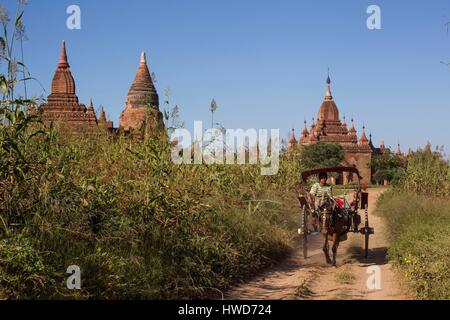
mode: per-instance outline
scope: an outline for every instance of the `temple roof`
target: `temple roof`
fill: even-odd
[[[327,86],[326,95],[324,100],[319,110],[318,116],[318,120],[329,121],[339,121],[339,112],[331,94],[331,87],[330,89],[331,80],[329,76],[328,75],[327,82]]]
[[[147,64],[146,56],[144,52],[141,52],[140,63],[133,82],[130,88],[127,96],[127,100],[133,108],[145,107],[149,106],[159,110],[159,98],[152,80]]]
[[[63,40],[62,45],[61,54],[59,60],[52,82],[51,90],[51,94],[49,97],[49,102],[53,98],[61,99],[68,102],[78,103],[78,99],[75,94],[76,87],[75,86],[75,82],[71,73],[70,68],[67,57],[65,42]]]

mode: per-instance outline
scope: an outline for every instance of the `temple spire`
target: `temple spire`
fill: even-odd
[[[295,136],[295,131],[293,128],[290,135],[290,138],[288,144],[288,151],[293,151],[297,143],[297,140]]]
[[[368,141],[365,131],[365,125],[363,125],[363,129],[361,137],[359,143],[362,145],[367,145],[369,143],[369,139]]]
[[[307,127],[307,122],[308,121],[304,120],[304,128],[302,134],[303,137],[307,137],[309,134]]]
[[[146,55],[144,51],[142,53],[141,51],[140,63],[143,64],[147,64]]]
[[[63,39],[62,44],[62,46],[61,53],[58,64],[58,68],[64,69],[69,68],[69,67],[66,50],[65,42]]]
[[[326,82],[327,86],[325,100],[332,100],[333,98],[331,92],[331,81],[329,73],[329,68],[328,70],[328,74]]]
[[[105,113],[103,105],[100,105],[99,110],[99,121],[103,121],[105,122],[107,121],[106,117],[106,113]]]

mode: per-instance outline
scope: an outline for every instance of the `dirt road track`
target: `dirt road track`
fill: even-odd
[[[292,300],[305,299],[323,300],[336,299],[354,300],[358,299],[371,300],[388,300],[409,299],[401,285],[400,277],[387,260],[386,255],[388,245],[385,236],[386,229],[382,218],[373,215],[376,201],[383,190],[379,189],[370,189],[369,194],[369,217],[370,225],[375,228],[375,235],[371,235],[369,259],[365,259],[362,251],[364,238],[361,234],[349,234],[348,240],[340,244],[338,253],[337,268],[331,267],[325,263],[322,250],[322,236],[311,236],[309,246],[309,259],[303,259],[301,248],[297,248],[292,255],[273,268],[264,272],[248,282],[240,284],[225,294],[225,299],[249,299],[258,300],[273,299],[277,300],[284,299]],[[371,290],[367,288],[367,279],[371,275],[367,273],[367,268],[374,265],[380,266],[381,274],[381,289]]]

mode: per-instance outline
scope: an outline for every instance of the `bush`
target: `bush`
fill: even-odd
[[[399,188],[406,191],[424,195],[437,196],[450,196],[450,175],[449,162],[443,158],[442,154],[438,152],[428,152],[419,150],[408,157],[407,162],[406,172],[401,180]]]
[[[414,295],[418,299],[450,299],[450,242],[450,200],[427,197],[411,193],[388,192],[381,197],[378,204],[377,210],[386,220],[388,227],[390,240],[389,257],[401,268]]]
[[[25,170],[21,179],[11,179],[11,171],[0,171],[0,215],[5,227],[0,229],[0,239],[9,239],[20,233],[26,240],[27,259],[44,269],[30,269],[30,274],[15,268],[16,262],[10,259],[3,260],[2,271],[4,294],[9,298],[31,298],[142,299],[203,298],[215,295],[235,281],[250,275],[288,252],[296,222],[296,202],[291,188],[298,179],[297,164],[284,157],[280,164],[280,174],[276,177],[260,176],[260,167],[247,165],[177,166],[170,159],[169,143],[162,138],[153,138],[140,142],[121,137],[115,138],[106,133],[95,136],[60,136],[56,131],[19,146],[19,151],[27,150],[28,164],[35,170]],[[82,274],[82,290],[74,292],[65,288],[67,266],[74,264],[80,266]],[[22,287],[10,280],[19,274],[42,282],[27,282]],[[10,244],[3,250],[12,252]]]

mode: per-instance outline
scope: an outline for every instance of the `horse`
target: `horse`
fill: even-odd
[[[324,238],[323,251],[326,259],[326,263],[336,267],[336,261],[337,251],[341,240],[341,236],[345,235],[348,230],[348,217],[342,208],[337,205],[336,201],[329,196],[327,196],[322,199],[321,204],[317,207],[320,213],[319,218],[319,222],[321,227],[321,231]],[[331,238],[333,244],[332,247],[332,259],[330,258],[329,247],[329,238]]]

